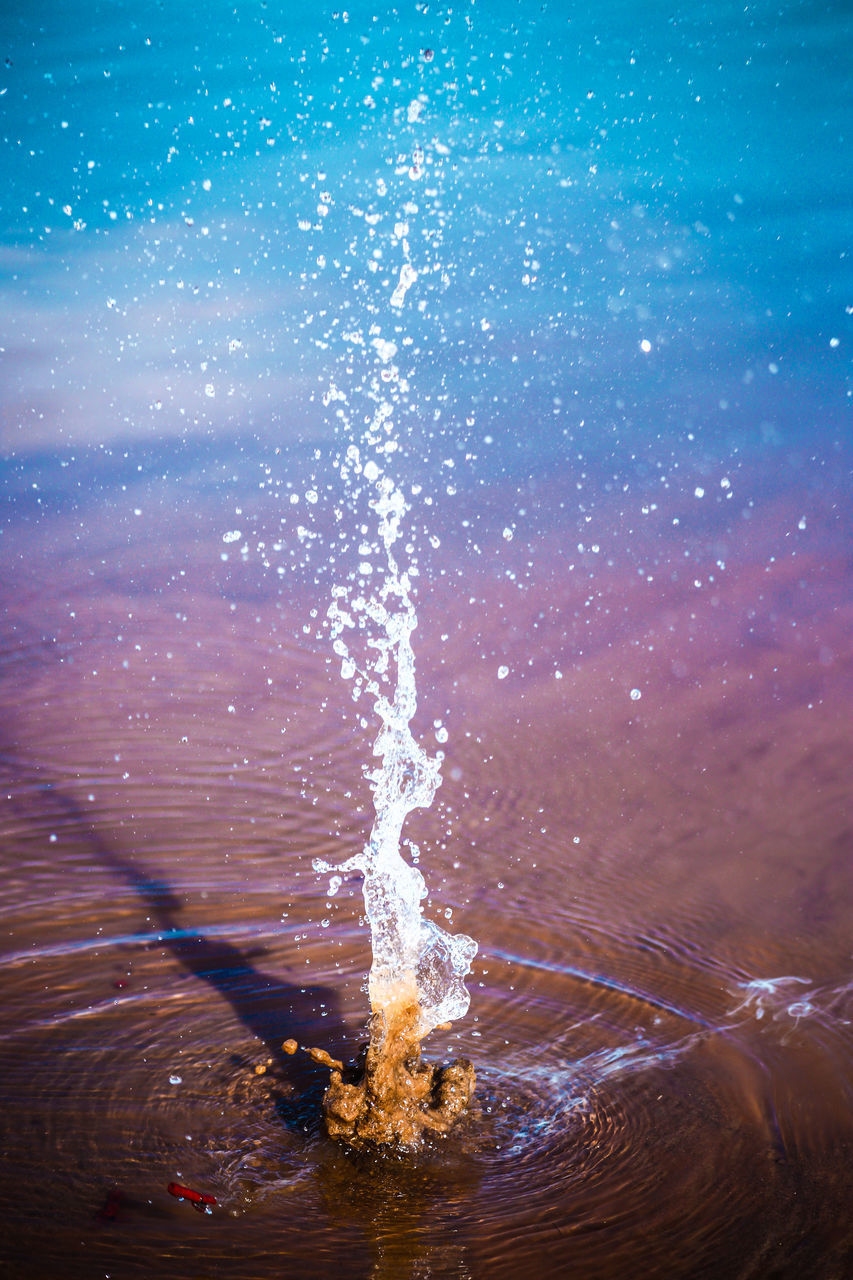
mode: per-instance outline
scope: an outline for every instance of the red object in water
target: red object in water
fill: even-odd
[[[124,1201],[123,1193],[117,1189],[113,1189],[108,1195],[103,1205],[96,1215],[102,1221],[111,1221],[116,1219]]]
[[[215,1197],[171,1181],[167,1186],[168,1193],[179,1199],[187,1199],[198,1212],[210,1212],[210,1207],[217,1203]]]

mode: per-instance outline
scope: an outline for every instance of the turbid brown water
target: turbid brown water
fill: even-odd
[[[318,1047],[305,1047],[312,1060],[331,1069],[331,1080],[321,1103],[327,1133],[354,1151],[394,1152],[405,1155],[418,1152],[425,1134],[446,1134],[468,1110],[474,1095],[476,1075],[471,1063],[464,1058],[441,1066],[427,1062],[422,1057],[421,1009],[416,992],[404,991],[400,999],[386,1004],[369,1017],[369,1036],[356,1062],[347,1065]],[[281,1045],[288,1054],[297,1052],[298,1043],[291,1039]]]
[[[150,480],[63,508],[44,489],[10,516],[0,551],[5,629],[0,664],[0,723],[3,735],[0,1259],[11,1277],[262,1276],[417,1277],[847,1277],[853,1268],[850,799],[851,637],[850,496],[841,482],[809,487],[784,467],[778,475],[742,472],[725,491],[639,513],[640,500],[601,491],[594,552],[564,476],[525,494],[526,523],[509,543],[502,536],[504,499],[433,509],[443,546],[421,564],[417,651],[422,735],[441,717],[451,731],[437,804],[411,824],[431,893],[427,911],[478,939],[470,1016],[427,1042],[430,1061],[469,1058],[478,1076],[475,1104],[448,1136],[427,1135],[416,1157],[351,1154],[325,1136],[320,1109],[329,1071],[281,1046],[290,1037],[349,1063],[365,1037],[368,946],[357,880],[330,900],[310,861],[350,856],[369,830],[369,794],[361,776],[371,743],[309,617],[325,600],[298,558],[222,545],[238,504],[263,537],[263,495]],[[209,1215],[167,1193],[171,1181],[216,1197]],[[475,521],[477,551],[461,532],[462,518]]]

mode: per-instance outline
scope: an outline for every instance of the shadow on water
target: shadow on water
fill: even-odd
[[[91,864],[102,866],[137,893],[157,932],[143,939],[169,951],[192,977],[202,981],[228,1002],[244,1027],[263,1044],[293,1091],[289,1095],[276,1089],[272,1095],[277,1115],[288,1129],[302,1133],[316,1127],[328,1074],[306,1058],[290,1057],[281,1050],[282,1041],[291,1037],[310,1044],[318,1038],[322,1008],[322,1040],[329,1044],[346,1044],[348,1037],[335,991],[323,985],[299,987],[256,968],[256,954],[181,924],[182,899],[166,878],[156,875],[110,845],[89,814],[59,784],[38,779],[6,758],[7,772],[57,826],[64,828],[87,851]],[[399,1155],[375,1153],[357,1156],[330,1142],[317,1151],[316,1175],[323,1204],[331,1222],[347,1231],[363,1232],[371,1280],[412,1280],[427,1275],[468,1276],[465,1241],[452,1224],[453,1209],[480,1181],[476,1171],[436,1145],[412,1159]],[[124,1193],[114,1192],[100,1213],[109,1215],[112,1203],[126,1208],[132,1203]],[[243,1074],[248,1062],[234,1056],[234,1069]],[[141,1201],[133,1207],[150,1216]],[[434,1230],[437,1219],[442,1218],[441,1231]]]
[[[282,1041],[292,1038],[303,1044],[313,1043],[319,1033],[322,1013],[322,1041],[336,1047],[346,1042],[347,1036],[336,991],[323,985],[296,986],[257,968],[253,961],[264,949],[244,952],[230,942],[181,925],[182,902],[168,881],[139,866],[133,859],[111,847],[73,797],[52,782],[39,781],[36,789],[41,803],[56,810],[57,816],[91,854],[91,859],[121,878],[140,897],[157,928],[156,943],[169,951],[191,975],[204,982],[226,1000],[244,1027],[265,1046],[267,1051],[292,1087],[293,1095],[276,1097],[277,1112],[287,1128],[302,1130],[320,1115],[320,1104],[329,1074],[302,1055],[293,1057],[282,1052]]]

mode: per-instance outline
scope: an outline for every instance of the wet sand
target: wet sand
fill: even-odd
[[[330,900],[311,858],[339,861],[357,851],[370,824],[365,766],[373,731],[364,729],[309,613],[327,600],[289,527],[273,555],[279,513],[251,485],[205,488],[191,476],[57,502],[22,501],[0,547],[5,628],[0,663],[3,787],[2,1209],[5,1263],[16,1277],[313,1275],[330,1267],[340,1276],[839,1277],[851,1268],[851,917],[850,727],[852,711],[850,512],[843,464],[831,475],[785,466],[738,471],[730,500],[714,474],[704,496],[653,490],[599,493],[591,527],[571,498],[571,475],[434,506],[429,518],[443,542],[422,552],[417,633],[420,734],[442,718],[451,734],[437,804],[410,824],[431,893],[427,911],[478,939],[470,1015],[426,1049],[433,1062],[468,1057],[478,1073],[477,1107],[449,1138],[433,1137],[415,1161],[349,1156],[323,1135],[320,1104],[329,1073],[280,1047],[290,1037],[349,1059],[364,1038],[368,954],[357,880]],[[210,1216],[167,1194],[171,1180],[217,1197]],[[253,532],[245,558],[221,536],[235,526],[234,505]]]

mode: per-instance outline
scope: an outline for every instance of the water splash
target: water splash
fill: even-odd
[[[363,892],[371,933],[373,958],[369,979],[370,1004],[374,1012],[416,998],[419,1007],[418,1032],[423,1035],[442,1023],[462,1017],[471,1000],[463,981],[478,947],[467,935],[451,935],[423,915],[421,903],[427,892],[423,874],[402,855],[402,833],[405,820],[413,810],[430,806],[440,782],[441,753],[431,757],[414,738],[410,724],[418,706],[412,636],[418,622],[408,573],[399,567],[392,548],[400,536],[402,520],[408,508],[400,489],[387,474],[375,478],[375,495],[370,504],[378,519],[378,534],[385,556],[385,580],[375,595],[350,597],[346,587],[336,587],[328,613],[335,651],[341,659],[344,678],[360,678],[364,691],[373,698],[379,726],[372,753],[381,762],[368,775],[373,795],[375,817],[369,841],[364,850],[337,867],[315,860],[315,870],[326,872],[360,872],[364,878]],[[365,670],[353,659],[345,635],[362,622],[372,630],[366,645],[374,654]]]
[[[398,199],[389,251],[400,256],[384,284],[362,280],[359,289],[373,288],[365,327],[350,326],[344,376],[331,384],[323,400],[332,406],[347,442],[337,466],[352,507],[366,496],[376,532],[361,524],[360,561],[348,584],[334,586],[327,617],[333,647],[341,662],[341,677],[353,681],[353,698],[371,697],[379,728],[372,748],[377,764],[368,774],[376,817],[365,849],[339,866],[315,860],[316,870],[336,875],[361,872],[373,957],[368,981],[373,1014],[417,1005],[416,1035],[421,1037],[439,1025],[462,1017],[471,1001],[464,981],[478,946],[469,936],[450,934],[423,915],[422,902],[428,891],[421,871],[403,856],[403,826],[412,810],[430,807],[440,782],[441,751],[431,756],[416,740],[410,726],[418,704],[412,636],[417,624],[411,580],[417,566],[399,562],[396,550],[410,506],[388,466],[401,450],[397,421],[409,407],[409,384],[396,362],[400,349],[412,341],[402,332],[401,315],[423,275],[412,262],[411,224],[418,210],[404,184],[419,180],[426,162],[422,147],[414,146],[412,164],[396,167],[401,189],[390,192],[384,178],[375,187],[381,201]],[[349,207],[368,228],[364,259],[376,265],[376,228],[387,214]],[[389,319],[391,337],[379,322],[383,312]],[[414,860],[418,847],[408,842]]]

